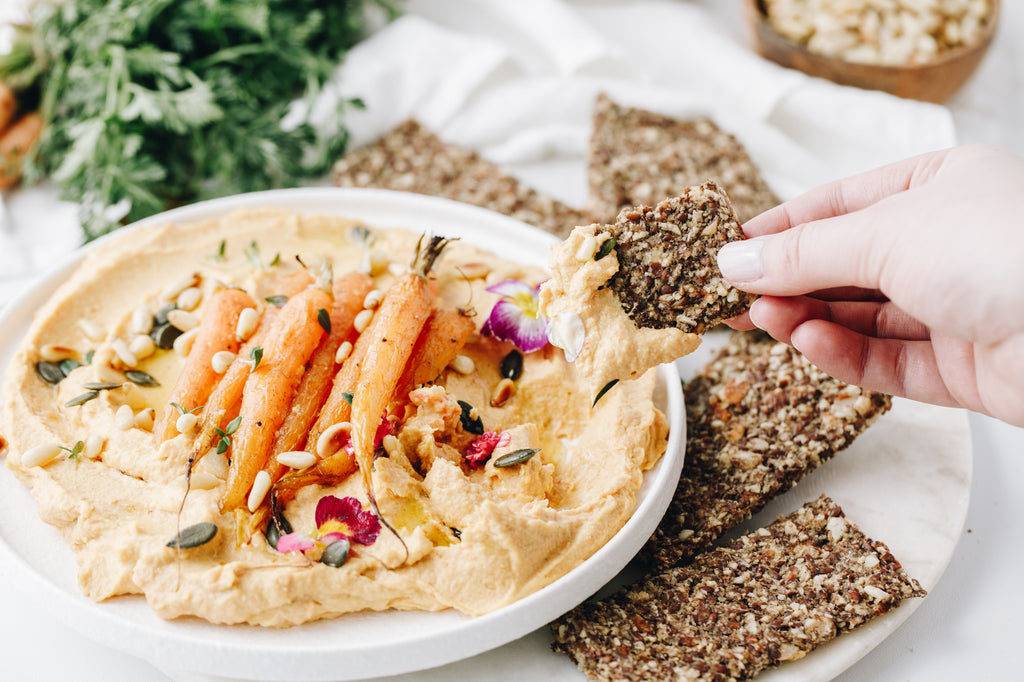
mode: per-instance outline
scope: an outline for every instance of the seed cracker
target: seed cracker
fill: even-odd
[[[477,152],[444,142],[414,120],[408,120],[372,143],[345,155],[334,166],[331,176],[335,185],[346,187],[364,187],[406,191],[446,198],[486,208],[515,218],[564,238],[574,226],[587,222],[581,212],[536,191],[483,158]]]
[[[749,679],[765,668],[801,657],[821,644],[899,606],[903,599],[926,595],[916,580],[909,577],[883,543],[869,539],[846,518],[837,503],[823,496],[764,528],[748,533],[728,545],[698,556],[692,564],[657,573],[605,600],[582,605],[552,624],[555,651],[567,654],[591,680],[704,680],[718,682]]]
[[[662,567],[672,566],[708,548],[715,540],[796,484],[803,476],[847,446],[892,405],[889,396],[837,381],[814,366],[800,352],[759,332],[734,333],[724,348],[684,389],[687,409],[687,441],[684,469],[668,511],[642,554]]]
[[[779,199],[768,186],[744,147],[734,136],[722,130],[708,118],[680,120],[645,110],[621,106],[603,94],[598,96],[594,109],[593,128],[588,163],[589,196],[587,210],[592,222],[609,222],[620,210],[638,205],[653,205],[666,197],[674,196],[687,187],[713,178],[729,192],[740,220],[744,222],[779,203]]]
[[[698,186],[685,188],[679,196],[663,201],[653,208],[644,206],[623,210],[614,224],[605,228],[614,238],[619,267],[609,283],[625,311],[638,327],[659,329],[673,326],[685,332],[702,334],[722,321],[737,316],[748,309],[755,296],[737,289],[721,276],[717,263],[717,252],[725,243],[745,239],[726,192],[712,180]]]

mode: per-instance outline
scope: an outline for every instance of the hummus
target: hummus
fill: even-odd
[[[539,309],[552,321],[554,341],[564,348],[567,359],[575,364],[590,395],[595,396],[611,382],[634,380],[660,364],[673,361],[694,351],[700,344],[701,336],[671,327],[656,329],[638,327],[624,311],[616,295],[606,284],[620,268],[614,248],[596,259],[609,235],[594,224],[575,228],[566,240],[553,247],[550,259],[552,277],[542,285],[539,297]]]
[[[352,544],[347,560],[338,567],[322,563],[315,552],[278,552],[246,508],[220,511],[231,448],[209,452],[196,463],[186,496],[187,458],[196,432],[188,429],[161,443],[152,432],[186,359],[188,332],[170,349],[147,349],[140,321],[174,302],[183,313],[175,317],[183,327],[202,322],[206,302],[219,287],[241,287],[263,308],[272,305],[279,283],[303,266],[329,259],[336,275],[363,267],[382,291],[412,260],[420,234],[372,228],[373,246],[367,250],[350,220],[272,210],[238,212],[219,220],[130,231],[92,251],[75,273],[42,308],[5,375],[2,432],[9,441],[5,464],[33,492],[42,519],[58,528],[75,553],[81,590],[94,600],[141,593],[164,619],[192,615],[214,622],[286,626],[360,610],[453,608],[471,615],[487,613],[542,588],[577,566],[610,539],[633,513],[644,474],[663,454],[667,440],[667,420],[654,404],[655,374],[629,371],[634,377],[593,406],[590,386],[552,345],[525,355],[514,389],[492,403],[511,344],[477,332],[469,337],[456,370],[448,366],[434,382],[414,389],[373,464],[373,493],[386,526],[372,544]],[[430,272],[442,306],[473,308],[478,331],[498,298],[485,287],[511,277],[534,285],[546,275],[455,241]],[[315,508],[324,496],[355,497],[364,511],[371,507],[359,472],[340,481],[302,487],[282,512],[297,534],[316,533]],[[487,431],[502,434],[489,460],[472,467],[464,454],[475,437],[461,420],[465,403]],[[167,546],[180,530],[201,523],[216,524],[214,539],[187,550]],[[493,466],[502,456],[536,449],[534,456],[502,469]],[[39,361],[50,360],[50,381],[40,375]],[[127,377],[130,369],[154,380],[138,382]],[[600,298],[595,314],[612,304]]]

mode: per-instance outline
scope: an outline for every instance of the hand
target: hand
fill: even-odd
[[[1024,427],[1024,159],[995,147],[971,146],[923,155],[812,190],[749,221],[743,228],[750,239],[724,246],[717,257],[723,274],[739,288],[762,295],[746,315],[732,322],[736,328],[758,327],[801,351],[811,362],[842,381],[935,404],[966,407]]]

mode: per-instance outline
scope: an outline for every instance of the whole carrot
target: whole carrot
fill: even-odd
[[[317,284],[289,299],[276,320],[271,339],[263,350],[262,359],[249,375],[243,391],[239,425],[232,439],[227,487],[220,502],[223,509],[234,509],[244,503],[257,474],[266,464],[273,438],[286,416],[293,394],[303,375],[307,363],[326,331],[324,318],[329,319],[330,294]]]
[[[354,320],[363,307],[363,302],[374,285],[369,275],[353,272],[337,279],[333,285],[334,299],[330,312],[330,333],[323,337],[310,359],[308,368],[297,387],[290,409],[284,422],[276,433],[271,449],[271,456],[307,448],[307,436],[331,390],[332,381],[337,373],[337,353],[342,343],[350,340],[354,330]],[[270,472],[272,481],[278,480],[286,469],[283,465],[273,465]]]
[[[394,402],[404,403],[410,391],[422,384],[434,381],[448,364],[452,362],[476,328],[472,318],[461,310],[449,308],[441,308],[433,310],[417,340],[407,363],[394,391]]]
[[[204,405],[220,377],[213,368],[212,359],[215,354],[222,351],[237,353],[242,342],[237,335],[238,319],[244,309],[256,307],[256,303],[246,292],[236,289],[223,289],[212,295],[203,314],[194,343],[175,385],[154,429],[159,441],[164,441],[176,435],[175,421],[180,413],[170,404],[175,403],[187,412]]]

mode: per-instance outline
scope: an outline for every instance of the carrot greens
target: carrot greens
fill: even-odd
[[[344,149],[348,136],[342,120],[347,110],[361,105],[358,100],[342,100],[330,120],[281,125],[296,98],[314,98],[347,51],[365,34],[375,15],[394,16],[398,0],[105,0],[67,0],[61,3],[36,2],[31,24],[19,28],[11,51],[0,58],[0,79],[15,89],[27,109],[39,105],[45,125],[35,157],[26,161],[25,178],[28,182],[50,176],[66,199],[79,202],[86,240],[168,207],[208,197],[293,184],[323,174]]]

